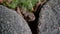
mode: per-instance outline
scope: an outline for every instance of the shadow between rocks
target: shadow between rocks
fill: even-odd
[[[43,5],[39,5],[38,8],[34,14],[36,18],[34,21],[28,22],[28,24],[33,34],[38,34],[38,30],[39,32],[38,27],[38,26],[39,14],[41,10],[41,8],[44,6],[45,2]]]
[[[39,5],[37,10],[34,14],[36,18],[34,21],[28,22],[28,26],[29,25],[31,30],[33,34],[38,34],[38,23],[39,15],[40,11],[43,6]]]

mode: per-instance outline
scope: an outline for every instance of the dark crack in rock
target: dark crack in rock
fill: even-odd
[[[0,34],[32,34],[30,29],[27,23],[21,16],[16,13],[16,11],[9,9],[4,6],[0,5]]]
[[[39,19],[38,24],[39,34],[60,34],[60,0],[49,0],[43,7],[41,10],[40,14],[39,15]]]

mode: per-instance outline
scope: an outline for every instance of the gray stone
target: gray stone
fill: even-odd
[[[39,34],[60,34],[60,0],[49,0],[43,7],[41,10],[40,14],[39,15],[39,19],[38,24]]]
[[[22,17],[21,15],[20,17],[20,15],[16,13],[16,11],[9,9],[4,6],[0,5],[0,34],[32,34],[30,29],[27,23]]]

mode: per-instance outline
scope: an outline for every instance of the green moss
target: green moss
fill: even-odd
[[[30,11],[32,10],[33,6],[35,6],[35,4],[40,0],[12,0],[12,2],[8,4],[8,5],[8,7],[12,8],[16,8],[18,5],[25,8]],[[6,3],[2,3],[5,5],[6,4],[7,6],[7,4]]]
[[[22,5],[20,6],[24,7],[30,11],[32,10],[33,6],[35,6],[35,4],[39,1],[37,0],[21,0]]]

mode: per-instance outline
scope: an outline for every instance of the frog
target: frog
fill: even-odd
[[[36,20],[35,19],[35,15],[31,12],[29,12],[24,9],[24,10],[21,8],[17,7],[17,11],[16,12],[21,16],[28,22]]]

